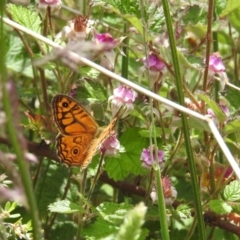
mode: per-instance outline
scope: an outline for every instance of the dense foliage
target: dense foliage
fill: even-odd
[[[24,0],[6,2],[1,0],[0,53],[0,195],[0,239],[117,239],[165,239],[238,239],[240,235],[240,217],[239,213],[240,189],[238,160],[240,156],[239,87],[239,65],[240,1],[204,0],[154,1],[134,0],[107,0],[79,1],[41,0],[37,2]],[[107,132],[110,138],[102,140],[95,155],[86,169],[76,166],[66,166],[60,152],[64,144],[55,141],[57,134],[65,134],[55,122],[65,114],[56,115],[52,99],[57,94],[69,95],[88,110],[100,127],[99,132],[114,118],[118,119],[114,132]],[[98,138],[94,132],[92,143]]]

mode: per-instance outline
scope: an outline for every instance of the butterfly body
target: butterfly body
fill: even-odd
[[[57,153],[61,161],[66,164],[70,166],[81,166],[81,168],[87,167],[91,160],[94,155],[98,149],[99,145],[110,135],[115,125],[117,120],[117,116],[113,119],[107,127],[99,134],[99,127],[98,125],[91,115],[87,112],[85,108],[74,99],[66,95],[60,94],[54,96],[52,100],[52,109],[55,123],[60,133],[58,135],[56,139]]]

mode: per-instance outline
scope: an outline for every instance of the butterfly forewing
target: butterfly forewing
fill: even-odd
[[[52,100],[52,107],[54,119],[57,126],[60,132],[64,135],[78,135],[84,133],[90,133],[95,135],[96,134],[98,129],[98,125],[94,119],[92,117],[77,101],[70,97],[65,95],[59,94],[55,96],[54,96]]]

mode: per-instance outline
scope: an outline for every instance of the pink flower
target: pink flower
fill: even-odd
[[[211,118],[212,119],[216,126],[218,126],[219,122],[215,114],[212,109],[207,109],[207,116]]]
[[[110,96],[108,100],[110,102],[111,106],[112,114],[114,115],[118,112],[121,107],[123,107],[122,114],[122,118],[129,114],[129,113],[133,108],[133,102],[134,102],[137,95],[137,93],[127,86],[119,86],[118,88],[114,89],[113,94],[113,96]]]
[[[75,19],[68,21],[68,23],[59,34],[57,34],[56,38],[62,38],[63,40],[67,39],[68,41],[68,43],[79,42],[80,42],[84,41],[86,37],[92,30],[93,21],[88,19],[87,17],[81,16],[77,16]]]
[[[165,66],[164,62],[155,55],[152,53],[150,54],[149,55],[147,60],[146,57],[143,61],[145,67],[150,69],[152,71],[161,71],[163,70]]]
[[[207,115],[208,115],[212,118],[216,118],[216,116],[212,109],[207,109]]]
[[[120,148],[120,143],[117,138],[116,135],[117,134],[114,134],[110,136],[106,139],[104,141],[101,145],[100,147],[100,151],[106,156],[107,155],[111,156],[115,155],[119,152]]]
[[[109,51],[116,47],[122,42],[125,37],[121,37],[116,39],[114,39],[110,33],[105,33],[97,34],[96,32],[93,34],[97,42],[97,43],[102,44],[105,46],[105,51]]]
[[[165,204],[167,205],[171,205],[176,198],[177,197],[177,193],[176,189],[172,186],[172,183],[168,176],[161,178],[162,187],[164,196]],[[156,184],[157,183],[153,184],[152,192],[150,194],[151,200],[152,198],[153,203],[156,203],[158,199],[157,188],[156,189]]]
[[[106,68],[112,71],[114,70],[115,58],[115,52],[112,50],[115,48],[122,42],[125,37],[121,37],[116,39],[114,39],[110,33],[102,33],[98,34],[98,33],[93,31],[93,35],[96,41],[96,43],[100,45],[104,51],[102,56],[101,57],[101,65]]]
[[[135,92],[127,86],[121,86],[113,90],[114,93],[114,96],[119,99],[122,103],[130,103],[132,104],[135,100],[136,96],[136,92]]]
[[[41,16],[45,16],[47,7],[50,7],[52,13],[53,13],[57,11],[61,8],[62,3],[61,0],[38,0],[36,4],[37,4],[38,9],[39,9],[41,14],[43,15]]]
[[[217,73],[221,73],[225,71],[225,67],[218,53],[215,53],[211,55],[209,59],[209,69],[210,73],[214,73],[213,74]]]
[[[115,41],[113,37],[112,38],[111,34],[107,33],[102,33],[104,34],[98,34],[95,36],[98,41],[98,42],[109,43],[114,43]]]
[[[153,164],[157,164],[157,160],[160,165],[160,167],[163,167],[164,165],[164,152],[160,150],[158,150],[157,154],[157,158],[156,160],[155,146],[153,145],[147,149],[143,149],[140,160],[142,161],[142,166],[146,168],[152,168],[153,166]],[[151,151],[152,153],[152,158],[154,159],[151,159]]]
[[[152,88],[155,83],[160,82],[164,73],[166,72],[165,67],[165,63],[156,55],[152,53],[150,53],[148,57],[149,58],[144,58],[143,61],[144,66],[141,67],[139,71],[139,82],[141,82],[141,79],[144,72],[149,71],[149,73],[150,87]]]
[[[215,74],[219,75],[220,87],[220,91],[223,91],[225,87],[225,86],[229,81],[228,77],[225,71],[225,67],[223,63],[219,53],[217,52],[210,55],[209,60],[209,80],[210,82],[216,78]],[[213,77],[214,75],[214,79]],[[204,61],[205,63],[205,60]]]
[[[229,110],[227,106],[225,105],[227,104],[221,103],[219,105],[222,110],[225,114],[227,116],[229,116],[230,112],[229,114]]]

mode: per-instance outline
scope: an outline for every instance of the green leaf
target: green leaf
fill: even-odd
[[[141,165],[140,157],[143,149],[144,148],[148,147],[149,143],[148,139],[144,138],[142,138],[139,134],[139,128],[128,128],[123,134],[120,138],[120,142],[123,147],[125,147],[125,152],[120,154],[119,158],[107,158],[106,161],[105,168],[110,178],[112,178],[116,181],[118,180],[122,180],[131,173],[137,175],[146,173],[146,171]]]
[[[14,21],[36,32],[36,33],[40,33],[41,27],[40,29],[41,21],[41,20],[39,16],[36,11],[33,11],[27,8],[25,8],[19,5],[12,4],[8,4],[8,11],[11,15]]]
[[[85,239],[92,239],[94,240],[103,239],[112,234],[116,233],[119,227],[120,226],[114,226],[112,225],[107,221],[102,218],[98,217],[93,223],[88,225],[83,228],[83,235]]]
[[[203,9],[199,6],[197,5],[193,5],[189,7],[189,8],[185,15],[184,13],[183,20],[183,21],[186,25],[187,24],[189,23],[196,24],[202,19],[206,18],[206,12],[202,10]]]
[[[117,13],[126,14],[134,15],[140,18],[141,14],[139,5],[139,1],[135,0],[124,1],[120,0],[104,0],[99,2],[103,2],[107,3],[112,6],[111,10]],[[109,6],[108,7],[109,9]]]
[[[186,26],[186,31],[189,32],[194,35],[198,38],[201,39],[205,37],[206,35],[207,28],[206,25],[203,25],[199,23],[195,25],[191,24]]]
[[[191,116],[189,116],[188,120],[187,118],[188,125],[189,127],[203,131],[206,131],[211,132],[211,131],[207,123],[202,121],[202,120],[196,118]],[[175,118],[171,124],[172,127],[181,127],[182,125],[182,123],[181,118]]]
[[[47,212],[47,210],[48,206],[62,196],[61,189],[65,187],[67,178],[68,176],[68,170],[65,166],[61,165],[51,164],[50,167],[46,173],[42,173],[40,176],[35,189],[36,193],[36,197],[39,210],[40,213],[43,214]]]
[[[151,13],[155,13],[151,18],[151,20],[150,29],[151,33],[160,34],[158,33],[162,30],[160,29],[164,29],[165,23],[165,19],[164,12],[158,8],[156,9],[155,5],[153,3],[151,6],[150,4],[149,12],[148,10],[150,16],[153,14]]]
[[[60,200],[62,201],[58,201],[53,203],[48,206],[48,208],[51,212],[66,213],[68,214],[71,213],[79,212],[84,211],[82,207],[76,204],[71,202],[68,200]]]
[[[240,182],[236,180],[235,180],[225,187],[223,194],[225,200],[230,201],[231,201],[235,202],[240,200]]]
[[[204,94],[200,94],[199,96],[206,104],[207,102],[208,107],[210,107],[212,109],[216,116],[219,122],[223,122],[226,121],[226,116],[216,102],[211,99],[206,95]]]
[[[177,211],[180,218],[191,218],[191,209],[188,205],[184,204],[180,204],[177,208],[176,211]]]
[[[220,17],[223,17],[227,15],[236,9],[240,7],[240,3],[239,0],[228,0],[225,8],[220,15]]]
[[[233,47],[234,45],[233,37],[232,39],[226,32],[222,31],[218,31],[218,39],[219,43],[225,44],[231,46],[229,47]]]
[[[85,84],[85,86],[90,96],[90,98],[97,99],[97,100],[102,102],[107,101],[107,92],[105,87],[104,89],[104,86],[98,81],[86,81]]]
[[[234,120],[230,122],[229,122],[225,125],[224,130],[223,129],[225,135],[232,134],[230,133],[235,133],[240,131],[240,121],[238,120]]]
[[[14,211],[17,205],[17,202],[12,202],[12,203],[8,201],[5,205],[5,208],[4,209],[10,213],[11,211],[12,213],[13,209]]]
[[[100,204],[97,208],[97,209],[99,212],[99,213],[103,218],[105,220],[114,225],[119,226],[122,222],[123,218],[127,213],[127,212],[133,208],[134,207],[130,204],[124,203],[119,204],[111,202],[107,202]]]
[[[150,130],[151,129],[143,129],[139,131],[139,135],[142,137],[148,138],[153,135],[149,133],[151,133]],[[155,127],[156,132],[156,136],[160,136],[161,138],[162,134],[162,129],[158,127]],[[168,128],[164,130],[168,131],[166,132],[169,133],[170,133],[170,129]]]
[[[51,229],[48,240],[49,239],[59,240],[63,240],[74,239],[76,235],[77,228],[73,221],[57,221],[59,222],[54,221],[56,222]]]
[[[237,109],[239,108],[240,96],[239,91],[232,88],[228,88],[227,95],[226,97],[231,105],[233,107]]]
[[[134,16],[129,15],[125,15],[124,18],[131,23],[133,27],[135,27],[138,32],[142,35],[143,35],[143,30],[142,23],[140,19]]]
[[[240,5],[239,8],[238,8],[233,11],[228,15],[228,19],[231,24],[238,32],[239,34],[240,32],[240,21],[239,23],[240,15]]]
[[[138,240],[141,234],[141,226],[142,226],[144,222],[144,218],[147,210],[147,207],[143,204],[145,203],[139,203],[134,209],[130,211],[124,219],[124,221],[122,225],[121,225],[118,233],[115,238],[117,240],[124,240],[129,239],[134,240]]]
[[[215,8],[216,6],[217,15],[220,15],[223,11],[225,8],[228,1],[229,0],[215,0]]]
[[[86,67],[81,67],[80,66],[79,71],[83,77],[85,76],[91,79],[96,79],[98,78],[100,73],[96,69],[88,67],[89,66],[84,66]]]
[[[226,214],[231,212],[232,211],[232,207],[225,202],[226,201],[220,200],[211,200],[209,203],[210,209],[216,213],[219,214]]]

